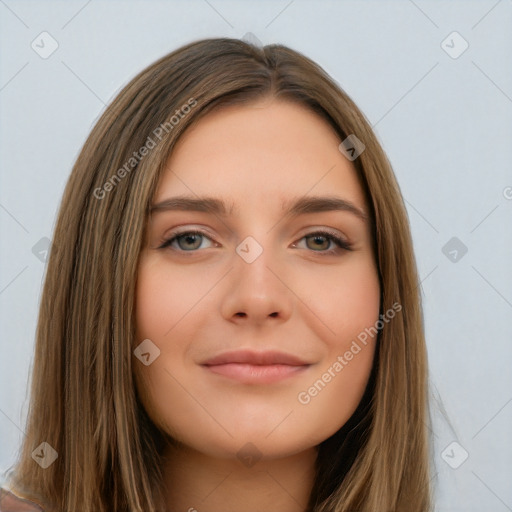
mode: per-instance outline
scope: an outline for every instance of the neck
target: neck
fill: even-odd
[[[224,459],[214,458],[184,446],[167,448],[163,473],[165,489],[164,494],[168,512],[225,512],[229,510],[248,512],[260,512],[264,510],[275,512],[305,512],[313,485],[315,464],[317,452],[314,448],[283,458],[271,460],[261,459],[249,467],[236,458],[232,459]]]

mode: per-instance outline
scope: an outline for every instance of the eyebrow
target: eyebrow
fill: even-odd
[[[290,216],[295,217],[306,214],[333,211],[343,211],[351,213],[364,222],[368,221],[368,215],[361,209],[351,202],[342,198],[334,196],[307,196],[290,200],[284,203],[282,209],[284,213]],[[232,215],[236,205],[232,203],[228,205],[223,201],[217,198],[209,197],[176,196],[162,201],[151,206],[150,211],[151,214],[160,212],[177,210],[180,211],[190,211],[205,212],[225,217]]]

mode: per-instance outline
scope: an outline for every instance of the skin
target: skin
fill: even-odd
[[[369,224],[349,211],[325,211],[292,217],[283,213],[284,202],[305,196],[338,196],[367,213],[367,204],[353,164],[338,149],[341,139],[325,121],[300,105],[272,98],[241,106],[230,106],[206,115],[178,141],[158,185],[153,204],[178,195],[217,197],[233,206],[233,212],[225,217],[207,212],[161,211],[152,214],[147,231],[147,243],[141,254],[136,293],[137,344],[149,338],[161,353],[148,367],[135,361],[138,388],[151,420],[178,442],[169,445],[164,469],[165,493],[169,510],[297,512],[304,510],[312,487],[317,446],[344,425],[360,401],[372,367],[375,345],[373,338],[332,377],[332,366],[363,330],[378,321],[380,289]],[[294,354],[310,364],[306,369],[286,379],[270,384],[249,384],[212,373],[199,364],[219,353],[241,348],[259,351],[274,349]],[[264,251],[250,264],[236,252],[236,248],[250,235]],[[306,405],[298,400],[299,393],[306,391],[331,367],[331,380]],[[328,238],[305,237],[328,227],[351,244],[352,251],[339,248]],[[171,246],[160,248],[178,226],[182,234],[192,227],[204,231],[205,237],[174,239]],[[253,457],[244,460],[240,453]]]

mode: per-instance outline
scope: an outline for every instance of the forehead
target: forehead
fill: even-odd
[[[154,204],[172,195],[206,195],[224,197],[235,215],[245,206],[282,205],[292,197],[311,195],[340,195],[363,208],[366,201],[354,167],[339,150],[340,138],[326,121],[313,112],[298,104],[271,98],[248,104],[224,107],[206,115],[184,133],[176,145],[168,161],[154,198]]]

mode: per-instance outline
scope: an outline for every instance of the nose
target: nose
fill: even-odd
[[[284,322],[290,317],[293,305],[293,293],[287,285],[286,273],[283,266],[278,263],[269,250],[264,249],[262,253],[253,261],[249,263],[237,254],[234,255],[234,267],[228,274],[229,283],[224,292],[223,301],[221,309],[223,317],[227,320],[235,323],[244,324],[262,325],[268,323]]]

